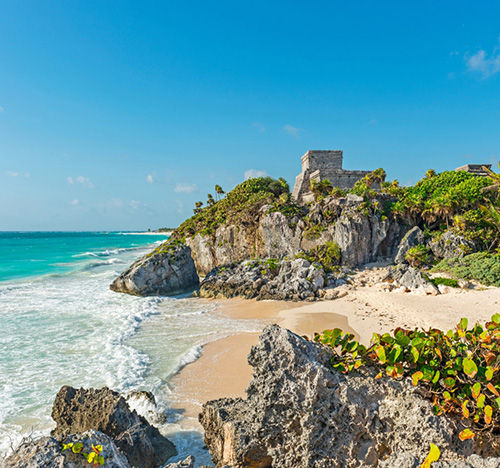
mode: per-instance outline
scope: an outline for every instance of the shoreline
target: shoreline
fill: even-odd
[[[300,335],[305,335],[311,338],[315,332],[337,327],[355,334],[356,338],[365,344],[369,343],[373,332],[387,332],[399,326],[410,328],[439,328],[445,331],[454,327],[463,316],[471,322],[486,322],[500,307],[500,288],[491,288],[483,290],[455,290],[439,296],[424,296],[410,293],[382,292],[373,285],[352,290],[344,297],[329,301],[306,302],[260,301],[237,298],[229,299],[200,299],[216,306],[215,312],[232,319],[250,319],[262,321],[262,330],[267,324],[275,323]],[[247,357],[251,347],[257,343],[260,332],[240,332],[205,344],[198,359],[184,366],[170,381],[173,393],[172,408],[182,413],[185,418],[199,428],[197,417],[203,403],[212,399],[245,397],[245,391],[253,373],[247,362]]]

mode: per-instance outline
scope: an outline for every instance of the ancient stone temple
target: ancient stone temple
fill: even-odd
[[[484,177],[489,175],[487,171],[483,168],[491,169],[492,164],[466,164],[466,165],[456,168],[455,171],[464,171],[473,174],[473,175],[482,176]]]
[[[343,162],[343,152],[340,150],[309,150],[301,157],[302,171],[296,178],[295,185],[293,191],[293,198],[299,202],[307,202],[313,199],[312,193],[310,191],[310,183],[314,180],[318,181],[328,179],[331,183],[333,187],[337,187],[343,189],[351,189],[355,183],[366,175],[371,171],[353,170],[345,170],[342,168]]]

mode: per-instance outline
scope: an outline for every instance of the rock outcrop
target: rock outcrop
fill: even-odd
[[[56,423],[56,427],[51,434],[55,438],[61,439],[71,434],[80,434],[90,430],[100,431],[113,439],[114,443],[127,458],[131,466],[139,468],[155,468],[165,463],[169,458],[177,453],[173,444],[166,438],[159,433],[158,429],[148,423],[145,418],[130,410],[124,398],[119,394],[105,387],[101,389],[76,389],[65,385],[60,390],[55,399],[52,411],[52,417]]]
[[[186,237],[185,242],[190,248],[199,275],[206,275],[216,267],[221,265],[243,261],[249,258],[284,257],[293,257],[301,251],[308,251],[313,248],[334,241],[340,246],[343,265],[354,266],[394,257],[400,240],[407,228],[394,217],[387,217],[366,208],[364,200],[360,197],[351,194],[343,198],[327,197],[320,203],[309,206],[307,216],[294,216],[288,217],[266,205],[262,207],[253,226],[223,224],[211,235],[198,234]]]
[[[245,399],[222,399],[205,403],[199,419],[205,430],[205,440],[217,468],[227,465],[235,468],[252,467],[296,467],[313,468],[350,467],[412,468],[420,465],[426,457],[431,442],[441,449],[441,467],[483,466],[490,468],[498,466],[500,459],[482,459],[479,465],[467,465],[468,461],[477,462],[477,458],[466,458],[474,452],[474,441],[459,441],[457,423],[445,417],[434,415],[430,402],[422,398],[407,380],[374,379],[375,372],[369,369],[344,375],[333,370],[329,364],[332,354],[328,348],[308,341],[276,325],[270,325],[264,330],[257,346],[253,347],[248,359],[254,373]]]
[[[460,258],[467,254],[477,251],[477,248],[474,242],[468,240],[462,236],[456,234],[451,231],[446,231],[440,236],[429,243],[429,246],[435,256],[439,258],[449,258],[458,257]]]
[[[2,467],[7,468],[39,468],[43,467],[60,468],[87,468],[91,466],[81,454],[76,454],[69,450],[62,451],[62,445],[60,441],[52,437],[43,437],[35,440],[28,439],[24,440],[14,453],[3,462]],[[67,443],[74,442],[79,442],[83,443],[83,452],[90,453],[92,450],[92,444],[97,445],[101,445],[103,449],[101,453],[105,461],[105,466],[111,468],[131,468],[127,458],[120,452],[111,438],[100,432],[91,430],[79,435],[72,435],[64,438],[62,442]]]
[[[167,241],[150,253],[135,262],[110,285],[111,290],[140,296],[161,295],[173,295],[196,289],[200,283],[191,254],[191,249],[185,245],[173,243]]]
[[[423,231],[417,226],[415,226],[408,231],[400,242],[397,251],[394,262],[398,264],[408,263],[406,259],[406,255],[411,248],[424,243],[425,240]]]
[[[415,291],[433,295],[441,294],[440,293],[439,289],[431,282],[418,270],[406,264],[402,264],[387,268],[389,269],[384,279],[384,281],[392,282],[398,286],[403,288],[408,291]]]
[[[218,298],[243,297],[248,298],[284,300],[313,300],[332,296],[328,291],[346,282],[340,275],[326,274],[321,266],[302,258],[279,260],[272,258],[249,260],[236,264],[223,265],[212,270],[201,283],[199,293],[200,297]]]

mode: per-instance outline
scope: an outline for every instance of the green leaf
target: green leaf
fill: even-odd
[[[484,394],[480,394],[477,399],[477,401],[476,403],[478,408],[482,409],[484,406],[485,400],[485,396]]]
[[[466,375],[467,375],[472,378],[476,375],[478,370],[477,366],[473,360],[467,358],[463,360],[463,369]]]
[[[495,324],[500,325],[500,313],[495,313],[491,318],[491,319]]]
[[[386,363],[387,360],[384,347],[380,345],[375,349],[375,352],[379,360],[382,364]]]
[[[489,366],[486,370],[485,373],[485,377],[488,381],[492,379],[493,377],[493,368]]]
[[[444,379],[444,384],[447,388],[452,389],[455,385],[455,379],[451,378],[452,377],[448,377]]]
[[[493,410],[491,406],[487,405],[484,409],[484,415],[485,423],[487,424],[491,424]]]
[[[413,362],[416,363],[418,361],[420,353],[419,352],[415,346],[412,346],[410,350],[410,352],[413,358]]]
[[[463,331],[467,330],[468,321],[467,318],[462,318],[459,323],[459,328],[463,330]]]
[[[423,377],[423,373],[420,371],[416,371],[412,376],[412,383],[415,387],[418,383],[420,379],[421,380]]]
[[[409,337],[405,335],[402,331],[398,331],[396,334],[396,340],[398,344],[402,347],[407,347],[410,342],[411,341]]]
[[[78,442],[73,445],[72,450],[75,453],[79,453],[81,452],[83,448],[83,444],[80,442]]]
[[[472,386],[471,390],[472,396],[475,399],[477,399],[479,395],[481,390],[481,386],[479,382],[477,382]]]

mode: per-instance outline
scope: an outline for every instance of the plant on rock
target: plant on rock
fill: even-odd
[[[432,256],[429,249],[425,246],[420,244],[409,249],[405,256],[406,261],[412,266],[416,268],[420,268],[427,265],[431,263],[432,259]]]
[[[105,461],[104,457],[101,454],[103,450],[102,445],[97,445],[91,444],[92,449],[90,453],[83,452],[84,447],[82,442],[77,442],[75,443],[71,442],[69,443],[63,443],[62,451],[71,449],[72,452],[76,454],[80,454],[86,459],[89,464],[92,464],[93,468],[96,468],[104,465]]]
[[[367,347],[354,340],[354,336],[339,329],[327,330],[320,334],[315,334],[314,340],[332,347],[334,351],[332,366],[340,372],[346,373],[365,365],[377,366],[380,371],[376,378],[381,378],[384,374],[394,378],[411,377],[413,385],[420,387],[423,393],[432,403],[436,414],[446,413],[460,417],[465,428],[459,435],[462,440],[474,437],[477,432],[491,432],[497,441],[500,434],[500,314],[495,314],[484,326],[477,324],[468,330],[468,319],[462,319],[455,329],[445,333],[437,329],[421,330],[417,329],[411,330],[396,328],[393,333],[373,334],[370,346]]]

